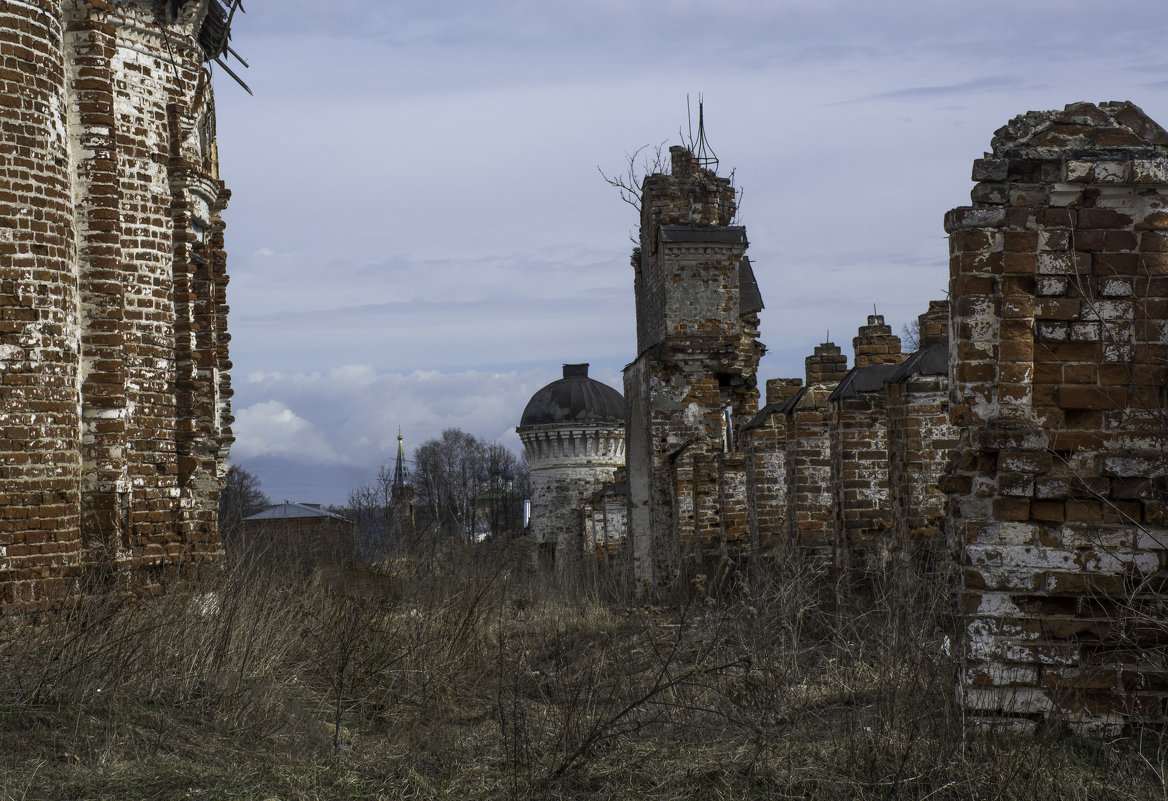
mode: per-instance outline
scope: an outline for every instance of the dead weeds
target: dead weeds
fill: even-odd
[[[410,582],[411,594],[347,592],[335,582],[265,562],[235,566],[199,590],[145,600],[93,596],[52,623],[34,628],[9,621],[0,638],[0,800],[53,799],[428,799],[511,798],[701,799],[782,798],[849,799],[1164,799],[1167,751],[1160,740],[1101,742],[1055,732],[978,734],[966,725],[954,700],[955,666],[945,647],[950,625],[944,581],[901,567],[871,579],[861,593],[842,594],[814,569],[778,560],[726,584],[718,598],[705,595],[699,578],[670,605],[653,608],[601,599],[620,596],[614,589],[558,588],[527,570],[521,553],[457,553],[422,577],[406,559],[383,567],[386,585]]]

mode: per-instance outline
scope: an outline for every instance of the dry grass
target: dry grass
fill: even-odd
[[[971,734],[953,700],[955,666],[944,651],[946,596],[905,566],[887,569],[849,599],[851,613],[837,614],[835,588],[803,565],[776,562],[735,580],[715,599],[696,588],[665,608],[639,608],[602,600],[620,590],[555,589],[527,572],[523,553],[476,553],[425,564],[400,559],[375,579],[346,590],[268,563],[236,566],[199,592],[137,602],[95,597],[47,629],[27,630],[10,620],[0,632],[0,800],[49,799],[627,798],[1119,799],[1165,798],[1164,767],[1168,752],[1159,741],[1103,743],[1047,730],[1032,734]]]

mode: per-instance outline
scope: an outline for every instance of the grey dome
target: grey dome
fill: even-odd
[[[624,400],[622,395],[611,387],[588,377],[588,364],[564,364],[563,369],[563,378],[547,385],[534,394],[523,412],[520,427],[580,423],[601,423],[624,424]]]

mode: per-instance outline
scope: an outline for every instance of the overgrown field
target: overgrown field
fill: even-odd
[[[479,551],[437,561],[400,559],[363,581],[324,580],[266,563],[231,567],[199,591],[130,603],[98,596],[46,628],[0,621],[0,799],[510,799],[547,798],[656,799],[1142,799],[1167,798],[1164,779],[1168,750],[1160,740],[1105,742],[1046,727],[1030,733],[974,733],[954,702],[955,661],[948,655],[948,599],[929,578],[892,566],[839,615],[836,588],[806,567],[772,561],[724,581],[713,598],[702,580],[659,607],[628,606],[621,589],[592,581],[562,588],[530,573],[523,553]]]

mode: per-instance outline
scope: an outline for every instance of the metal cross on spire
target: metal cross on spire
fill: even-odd
[[[690,121],[690,140],[689,145],[699,165],[703,168],[716,173],[719,165],[719,160],[707,140],[704,128],[704,98],[699,94],[698,102],[699,108],[699,122],[696,142],[694,139],[692,129],[692,117]],[[687,113],[689,100],[687,94]]]
[[[398,445],[396,461],[392,486],[395,489],[405,487],[409,481],[409,477],[404,450],[403,438],[400,427],[397,435]]]

